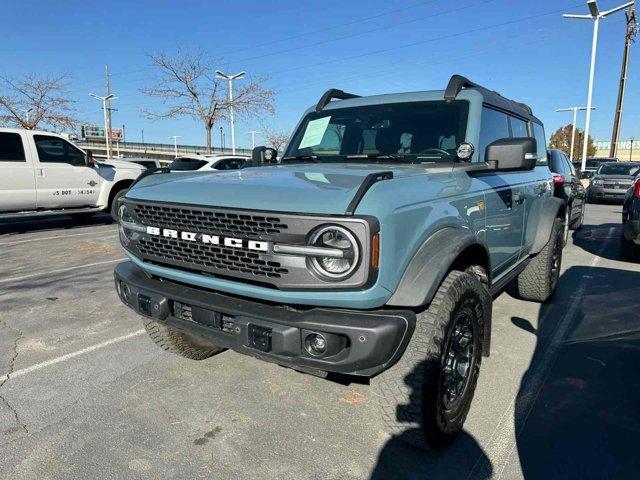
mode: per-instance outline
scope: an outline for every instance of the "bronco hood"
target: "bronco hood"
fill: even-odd
[[[399,177],[425,174],[425,169],[415,166],[334,164],[294,164],[252,168],[223,172],[200,172],[173,174],[155,174],[145,177],[127,193],[127,198],[162,202],[255,210],[320,214],[344,214],[351,201],[367,176],[372,173],[391,171],[395,178]]]

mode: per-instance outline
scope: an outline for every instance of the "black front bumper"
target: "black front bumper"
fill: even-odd
[[[329,372],[366,376],[373,376],[394,364],[403,353],[415,327],[415,314],[411,311],[391,310],[365,311],[319,308],[304,309],[255,301],[189,286],[149,276],[130,261],[117,265],[114,273],[117,290],[122,301],[135,311],[177,329],[227,348],[268,361],[322,376]],[[306,338],[318,333],[327,339],[328,348],[325,356],[316,356],[309,353],[305,347]]]

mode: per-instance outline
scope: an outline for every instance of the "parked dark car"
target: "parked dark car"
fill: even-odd
[[[600,165],[590,182],[587,199],[589,202],[608,201],[614,201],[623,202],[628,189],[632,186],[640,170],[640,163],[636,162],[608,162]]]
[[[632,188],[628,189],[624,199],[622,214],[622,223],[623,225],[621,237],[621,255],[624,260],[631,260],[636,261],[640,260],[640,178],[637,178]]]
[[[554,186],[554,196],[563,200],[565,204],[565,230],[564,232],[565,244],[568,238],[569,229],[577,230],[580,229],[583,223],[585,204],[585,189],[581,182],[574,166],[565,153],[557,149],[548,150],[549,166],[553,176]]]

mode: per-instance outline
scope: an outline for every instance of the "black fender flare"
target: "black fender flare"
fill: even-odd
[[[409,263],[394,293],[386,304],[391,306],[418,307],[426,305],[432,300],[437,290],[457,257],[467,248],[474,245],[480,245],[485,251],[488,259],[488,250],[482,241],[471,231],[459,228],[446,227],[437,231],[427,238],[418,249]]]
[[[535,236],[530,253],[532,255],[539,253],[549,241],[554,222],[557,217],[560,210],[566,208],[563,200],[556,197],[547,197],[542,202],[538,202],[533,208],[537,208],[539,212],[530,212],[529,216],[535,215],[539,215],[540,219],[535,229],[530,228],[533,227],[528,224],[527,231],[535,230]]]

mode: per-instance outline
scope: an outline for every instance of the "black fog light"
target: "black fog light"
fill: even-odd
[[[306,330],[301,331],[302,346],[308,356],[324,358],[333,356],[342,353],[349,345],[348,337],[338,334]]]
[[[326,352],[327,348],[327,340],[322,334],[314,333],[307,336],[305,340],[305,348],[310,355],[315,356],[322,356]]]

